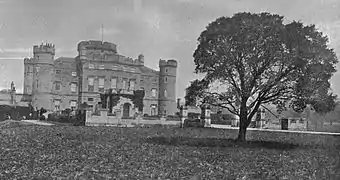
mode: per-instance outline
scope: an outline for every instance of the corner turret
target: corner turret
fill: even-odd
[[[144,65],[144,55],[142,54],[141,53],[138,57],[138,64],[140,65]]]
[[[35,63],[42,63],[53,64],[53,62],[55,54],[55,46],[56,45],[47,43],[45,44],[37,45],[33,46],[33,51],[34,59]]]

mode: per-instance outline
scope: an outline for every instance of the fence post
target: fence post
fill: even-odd
[[[205,123],[204,127],[211,127],[211,110],[209,105],[207,108],[206,107],[204,112],[205,114],[205,118],[204,121],[205,119]]]
[[[184,128],[185,118],[186,120],[188,115],[188,111],[187,107],[183,106],[181,108],[181,127]]]

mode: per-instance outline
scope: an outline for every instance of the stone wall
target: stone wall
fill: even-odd
[[[92,111],[87,111],[86,117],[86,121],[85,125],[88,126],[114,126],[121,125],[129,127],[131,127],[138,124],[145,125],[154,125],[158,124],[165,125],[176,125],[178,126],[182,123],[179,121],[165,121],[165,119],[155,120],[149,120],[140,118],[130,119],[123,119],[118,116],[109,116],[107,115],[107,111],[106,109],[102,109],[99,116],[97,115],[92,115]]]

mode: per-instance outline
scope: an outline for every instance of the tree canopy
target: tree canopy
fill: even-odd
[[[313,25],[305,25],[301,22],[294,21],[288,24],[283,23],[284,17],[276,14],[264,13],[238,13],[230,17],[220,17],[208,25],[198,38],[198,45],[193,55],[195,64],[195,73],[205,75],[202,79],[193,80],[187,89],[186,100],[186,105],[193,105],[199,103],[204,103],[226,108],[232,113],[240,117],[240,127],[239,140],[245,140],[245,132],[252,118],[256,113],[261,105],[268,103],[275,104],[279,110],[285,109],[287,105],[300,112],[310,103],[318,113],[330,112],[334,107],[336,96],[329,91],[330,87],[329,80],[336,71],[335,66],[338,61],[335,52],[327,46],[328,38]]]

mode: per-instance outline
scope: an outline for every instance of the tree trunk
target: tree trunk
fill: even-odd
[[[245,142],[246,140],[246,131],[247,127],[245,123],[243,122],[245,121],[244,119],[242,123],[242,121],[240,118],[240,123],[239,132],[237,140],[239,142]]]
[[[247,110],[246,101],[242,103],[241,102],[240,113],[240,122],[238,138],[237,137],[236,141],[241,142],[245,142],[246,140],[246,130],[250,122],[248,122],[247,114]]]

